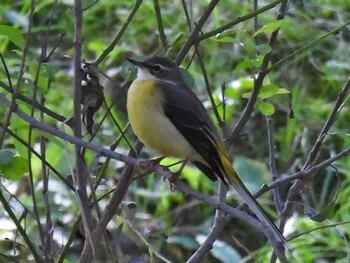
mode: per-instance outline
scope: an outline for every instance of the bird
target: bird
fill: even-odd
[[[233,168],[228,154],[214,124],[201,101],[185,82],[180,69],[172,60],[159,56],[153,56],[141,61],[127,58],[129,62],[138,68],[137,76],[128,89],[127,98],[127,111],[130,124],[135,134],[142,143],[163,156],[180,158],[192,163],[211,180],[216,181],[218,177],[224,182],[226,186],[230,185],[235,189],[261,222],[272,230],[272,234],[276,241],[285,243],[285,238],[251,194]]]

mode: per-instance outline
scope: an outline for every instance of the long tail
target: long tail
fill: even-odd
[[[245,202],[251,209],[263,224],[271,229],[273,235],[275,240],[278,241],[283,242],[283,244],[286,244],[286,240],[282,234],[275,225],[266,214],[262,208],[248,190],[243,183],[233,168],[231,163],[224,148],[220,144],[219,148],[219,152],[222,164],[224,171],[221,171],[223,175],[227,180],[234,188],[238,192]]]

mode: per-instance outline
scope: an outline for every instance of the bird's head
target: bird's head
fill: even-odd
[[[138,72],[137,79],[142,80],[159,80],[178,83],[179,82],[183,82],[183,80],[180,69],[178,67],[174,62],[164,57],[155,56],[147,59],[143,61],[138,61],[133,59],[127,58],[128,61],[138,67]]]

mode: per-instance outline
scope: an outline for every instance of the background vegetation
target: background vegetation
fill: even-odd
[[[269,262],[272,250],[264,235],[244,222],[230,215],[215,219],[215,209],[205,200],[196,198],[196,193],[203,193],[205,198],[217,195],[218,184],[212,182],[192,166],[186,167],[180,178],[192,188],[186,195],[180,185],[171,188],[162,171],[147,173],[138,167],[138,160],[132,158],[135,148],[138,158],[147,159],[157,156],[146,148],[142,149],[129,127],[125,109],[127,88],[135,75],[135,69],[124,59],[161,55],[174,59],[183,67],[185,80],[202,100],[230,147],[236,169],[253,194],[264,184],[270,186],[258,200],[272,217],[281,221],[290,249],[286,257],[292,262],[349,262],[350,205],[348,199],[350,189],[349,126],[350,119],[348,98],[350,65],[349,30],[350,8],[348,0],[284,1],[210,1],[113,0],[83,1],[83,24],[74,28],[74,21],[79,21],[79,6],[73,6],[80,1],[28,0],[3,0],[0,9],[0,48],[1,56],[0,79],[0,167],[1,179],[0,202],[0,262],[75,262],[94,259],[101,262]],[[80,29],[83,65],[91,76],[96,76],[103,87],[104,99],[100,109],[94,114],[94,124],[91,135],[83,126],[83,140],[91,142],[83,152],[79,150],[82,145],[79,139],[79,99],[77,91],[85,74],[77,70]],[[235,207],[240,203],[239,197],[231,188],[227,194],[227,203]],[[94,108],[101,100],[100,85],[91,84],[97,93],[92,98]],[[161,162],[175,172],[178,160],[168,158]],[[124,156],[113,155],[91,145],[112,150]],[[215,233],[214,222],[222,230]],[[87,194],[84,189],[84,183],[88,185]],[[91,242],[97,250],[91,251]],[[82,88],[83,97],[88,93]],[[88,100],[85,96],[84,111]]]

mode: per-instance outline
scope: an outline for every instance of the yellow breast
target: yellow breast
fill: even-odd
[[[164,101],[161,89],[156,87],[156,80],[135,80],[130,87],[128,91],[127,106],[128,116],[132,129],[142,143],[162,155],[182,158],[197,159],[198,154],[171,122],[164,113],[163,106]]]

